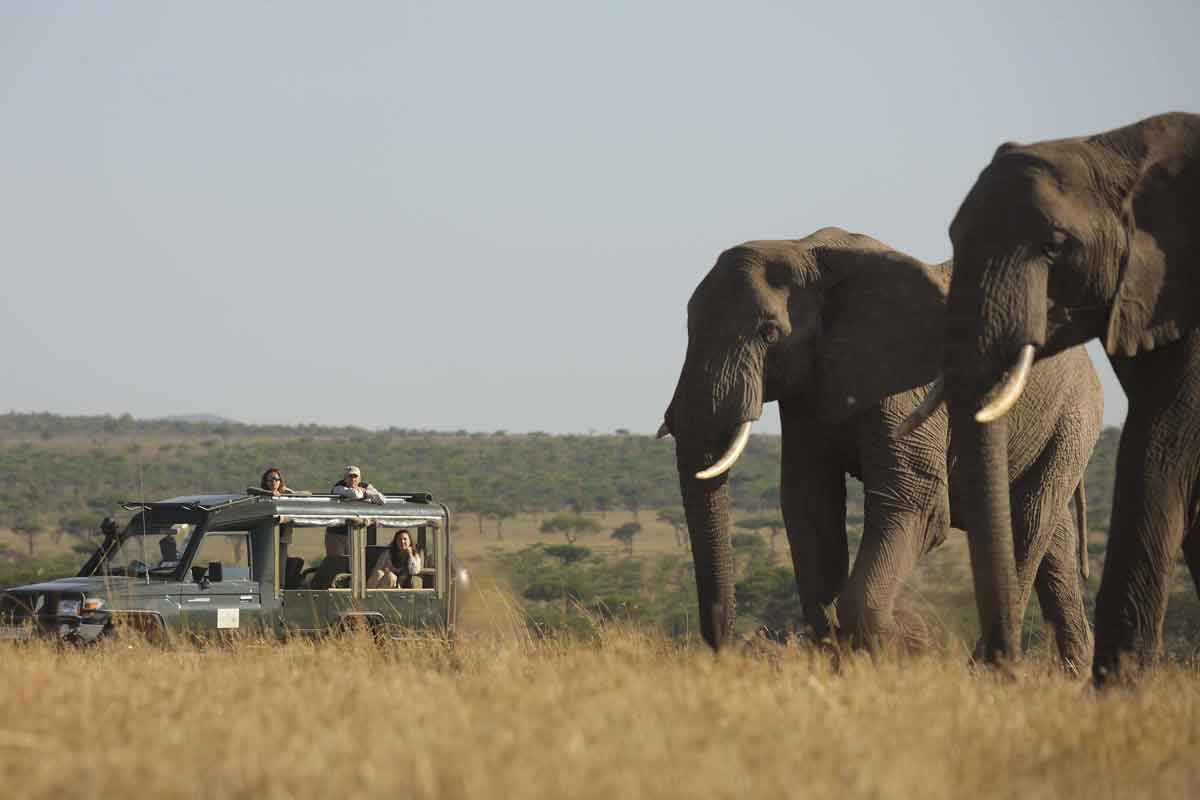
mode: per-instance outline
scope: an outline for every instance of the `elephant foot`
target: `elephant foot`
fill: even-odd
[[[1083,678],[1091,672],[1092,662],[1093,643],[1091,637],[1084,638],[1072,638],[1064,643],[1060,639],[1059,656],[1060,666],[1066,674],[1072,677]]]
[[[874,614],[863,615],[850,615],[844,627],[838,631],[838,640],[844,646],[852,649],[866,651],[875,659],[896,653],[901,649],[902,638],[893,617]]]
[[[836,637],[839,627],[837,603],[803,602],[804,633],[809,639],[818,640]]]
[[[752,633],[741,637],[740,653],[745,657],[772,662],[776,662],[790,654],[801,654],[809,658],[811,663],[815,665],[820,664],[834,674],[839,671],[843,649],[835,635],[818,639],[813,637],[808,629],[797,630],[790,628],[781,630],[762,626]]]
[[[1121,688],[1134,688],[1149,666],[1149,660],[1140,657],[1134,651],[1118,651],[1115,655],[1098,654],[1092,668],[1093,685],[1098,689]]]
[[[925,654],[939,649],[937,637],[922,616],[912,612],[899,610],[895,613],[894,642],[904,656],[913,656]]]
[[[1008,660],[994,660],[990,661],[983,657],[983,650],[982,643],[976,645],[975,651],[967,663],[968,672],[974,675],[998,680],[1002,683],[1017,683],[1023,681],[1028,667],[1024,662]]]

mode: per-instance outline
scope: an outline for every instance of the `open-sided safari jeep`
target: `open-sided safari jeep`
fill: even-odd
[[[245,494],[241,495],[198,495],[124,506],[134,514],[124,527],[108,526],[101,543],[76,576],[8,589],[0,597],[0,639],[55,636],[87,643],[122,625],[156,636],[181,631],[198,634],[232,631],[279,634],[318,633],[364,623],[379,635],[401,637],[421,628],[452,632],[469,576],[453,559],[449,510],[426,493],[387,495],[383,505],[329,496]],[[367,588],[369,573],[396,532],[406,529],[422,557],[421,588]]]

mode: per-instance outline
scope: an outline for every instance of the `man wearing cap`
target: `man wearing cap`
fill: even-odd
[[[383,494],[369,484],[362,482],[360,468],[353,465],[347,465],[345,470],[343,479],[334,485],[331,491],[332,494],[350,499],[364,500],[377,504],[384,504],[385,500]]]
[[[344,471],[344,477],[332,487],[331,494],[350,500],[362,500],[381,505],[386,502],[383,494],[369,484],[362,482],[360,467],[353,465],[347,465]],[[349,556],[349,539],[348,530],[345,525],[326,527],[325,544],[326,556]]]

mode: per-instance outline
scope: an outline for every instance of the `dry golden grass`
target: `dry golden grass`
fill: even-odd
[[[182,797],[787,797],[1187,797],[1200,789],[1200,678],[1193,669],[1164,668],[1138,690],[1095,695],[1036,662],[1019,683],[967,672],[960,660],[936,657],[898,661],[846,657],[835,671],[828,656],[792,648],[744,648],[720,657],[653,637],[618,629],[596,646],[534,641],[520,635],[479,637],[449,648],[432,638],[379,647],[364,638],[318,643],[153,646],[123,640],[85,651],[37,646],[0,646],[0,668],[8,689],[0,702],[0,764],[7,796]]]

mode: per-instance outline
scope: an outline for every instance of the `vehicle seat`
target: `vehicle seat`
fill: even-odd
[[[423,589],[436,589],[436,579],[437,571],[435,567],[426,566],[421,570],[420,574]]]
[[[389,549],[387,545],[367,545],[365,551],[365,569],[366,577],[369,579],[380,556]]]
[[[284,589],[298,589],[302,588],[302,575],[304,559],[300,557],[288,557],[285,564],[283,586]]]
[[[349,556],[328,556],[321,563],[312,579],[312,589],[317,590],[327,590],[334,587],[334,583],[340,574],[351,572]]]

